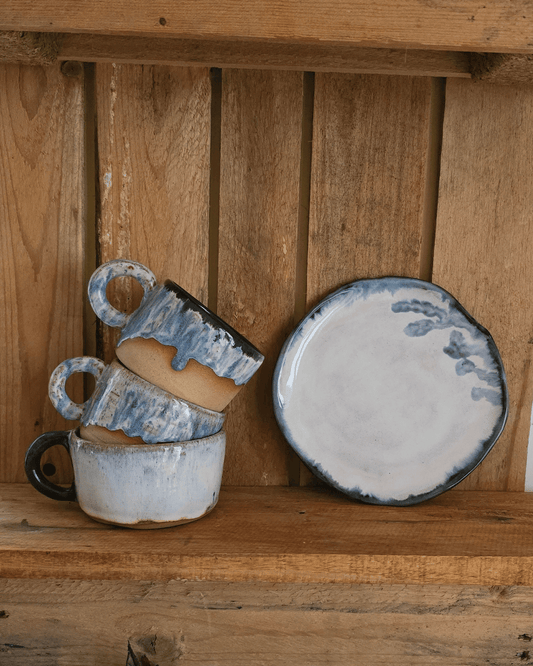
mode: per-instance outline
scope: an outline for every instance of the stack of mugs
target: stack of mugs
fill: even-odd
[[[78,430],[46,433],[33,442],[26,456],[26,472],[31,483],[42,493],[55,499],[77,501],[85,512],[97,521],[139,528],[166,527],[197,519],[208,513],[218,500],[225,450],[224,409],[261,365],[264,357],[250,342],[172,281],[159,285],[151,271],[140,263],[116,259],[99,267],[89,281],[89,299],[96,314],[107,325],[121,329],[114,360],[108,365],[93,357],[74,358],[59,364],[50,378],[49,397],[61,416],[82,422]],[[75,480],[71,488],[63,488],[52,483],[41,473],[41,458],[46,449],[58,444],[65,446],[72,460]],[[123,276],[133,277],[142,285],[144,295],[140,306],[130,315],[119,312],[107,301],[106,288],[111,279]],[[90,398],[83,404],[74,403],[65,392],[66,381],[73,373],[93,373],[96,386]]]

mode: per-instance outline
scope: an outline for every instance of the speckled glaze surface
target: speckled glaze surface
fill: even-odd
[[[178,443],[169,443],[150,446],[105,445],[92,443],[78,437],[75,431],[71,431],[69,444],[74,472],[77,499],[83,511],[96,520],[135,528],[152,528],[187,522],[200,518],[212,510],[218,501],[225,451],[225,431],[220,432],[207,438]]]
[[[77,431],[46,433],[32,443],[26,457],[26,473],[33,486],[47,496],[60,500],[77,501],[84,512],[97,521],[139,529],[152,529],[171,526],[198,519],[210,512],[218,502],[225,452],[225,431],[203,439],[154,445],[134,445],[94,443],[80,438]],[[49,447],[62,444],[69,451],[74,471],[74,484],[69,490],[44,480],[39,470],[41,456]]]
[[[143,265],[122,260],[113,260],[101,266],[95,271],[89,283],[89,298],[96,315],[108,325],[123,328],[117,345],[131,338],[153,338],[162,344],[174,347],[176,352],[171,364],[175,371],[183,370],[190,358],[210,368],[220,377],[231,378],[238,386],[247,383],[260,366],[264,359],[263,355],[245,338],[172,281],[168,280],[162,285],[156,285],[155,276]],[[129,275],[139,280],[144,290],[144,297],[138,309],[130,315],[123,315],[109,304],[105,295],[107,285],[114,277]]]
[[[450,294],[435,285],[415,279],[389,277],[352,282],[327,297],[305,317],[285,343],[275,369],[273,391],[275,415],[287,440],[314,473],[351,497],[375,504],[411,505],[435,496],[459,483],[482,461],[502,433],[509,408],[504,368],[495,344],[488,331],[478,324]]]
[[[206,437],[220,431],[226,418],[224,413],[212,411],[178,398],[142,379],[127,369],[115,359],[108,367],[101,360],[91,357],[78,357],[63,362],[52,373],[49,384],[49,397],[59,413],[67,419],[80,420],[83,426],[100,426],[112,431],[122,430],[129,437],[140,437],[148,444],[181,441]],[[65,385],[69,376],[78,372],[91,372],[97,379],[95,389],[89,399],[83,404],[74,403],[66,394]]]

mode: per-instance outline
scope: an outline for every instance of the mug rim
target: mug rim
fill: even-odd
[[[232,336],[235,342],[235,346],[241,348],[242,352],[257,361],[264,361],[264,356],[245,336],[234,329],[233,327],[203,304],[182,287],[168,278],[163,285],[165,289],[185,299],[185,308],[199,313],[202,318],[207,320],[211,324],[215,324],[217,328],[225,330]]]

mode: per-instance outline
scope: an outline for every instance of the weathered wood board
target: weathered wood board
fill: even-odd
[[[533,396],[532,341],[533,265],[531,261],[531,248],[533,244],[533,167],[530,157],[533,147],[533,89],[529,87],[498,86],[489,84],[463,85],[459,82],[448,81],[447,87],[433,281],[451,292],[476,320],[490,331],[501,353],[507,376],[510,396],[510,415],[503,435],[485,461],[461,485],[461,489],[523,490],[530,417]]]
[[[208,70],[204,68],[177,68],[110,64],[96,66],[96,100],[98,148],[98,175],[99,187],[97,200],[99,260],[101,264],[111,259],[122,258],[138,261],[149,267],[160,281],[170,277],[202,302],[207,302],[209,223],[209,164],[211,91]],[[131,311],[139,302],[141,291],[133,281],[118,279],[111,283],[108,293],[114,304],[125,311]],[[106,360],[112,359],[118,332],[103,326],[103,353]]]
[[[259,348],[266,359],[257,373],[228,406],[227,449],[224,483],[232,485],[275,485],[288,483],[288,448],[275,423],[272,405],[272,374],[278,354],[294,323],[300,180],[300,154],[303,94],[302,73],[292,72],[226,70],[222,82],[221,160],[218,284],[218,314]]]
[[[431,96],[431,80],[427,78],[400,78],[358,75],[316,74],[309,234],[307,304],[309,308],[330,292],[355,279],[388,275],[419,277],[421,244],[424,227],[424,204]]]
[[[416,0],[383,0],[378,4],[370,0],[310,0],[304,4],[291,0],[273,5],[257,0],[250,0],[245,4],[231,0],[205,0],[200,6],[196,0],[161,0],[155,5],[148,0],[140,0],[133,6],[123,0],[85,0],[82,12],[76,0],[42,0],[38,3],[30,3],[25,0],[4,0],[0,8],[0,29],[55,32],[94,33],[109,35],[136,35],[140,36],[262,41],[267,44],[280,42],[318,44],[357,44],[362,46],[404,49],[418,48],[457,51],[532,52],[533,15],[528,0],[516,0],[510,5],[508,0],[493,0],[482,5],[475,0],[463,0],[459,2],[420,2]]]
[[[153,37],[112,36],[70,33],[60,35],[59,59],[92,62],[105,62],[191,66],[201,66],[208,65],[222,68],[294,70],[311,72],[322,71],[336,71],[366,73],[470,78],[470,54],[461,52],[418,50],[365,48],[348,45],[341,45],[296,43],[290,44],[279,42],[267,44],[263,42],[184,39],[169,39],[161,36]],[[5,45],[2,49],[2,36],[0,32],[0,58],[21,57],[28,48],[28,37],[15,39],[6,32]]]
[[[25,451],[36,436],[47,430],[70,428],[71,424],[60,418],[48,399],[48,381],[51,373],[62,360],[83,354],[83,301],[85,217],[84,114],[83,76],[65,76],[58,65],[47,67],[1,65],[0,70],[0,267],[1,275],[0,310],[0,480],[5,481],[25,481],[23,465]],[[56,482],[68,476],[68,461],[54,449],[50,459],[58,471],[53,477]],[[76,377],[67,388],[74,399],[81,400],[82,381]]]
[[[45,581],[3,580],[0,604],[0,665],[5,666],[49,666],[52,662],[77,666],[125,666],[128,640],[138,656],[145,655],[151,663],[166,666],[178,663],[238,666],[291,664],[307,666],[320,664],[386,666],[392,663],[407,666],[479,666],[486,663],[495,666],[513,666],[531,661],[533,595],[532,588],[451,586],[276,584],[214,583],[171,581],[167,583],[144,582],[66,581],[53,579]]]

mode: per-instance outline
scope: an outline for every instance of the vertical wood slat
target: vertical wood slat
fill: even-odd
[[[63,76],[59,66],[43,67],[4,65],[0,67],[0,178],[0,284],[0,482],[25,482],[23,463],[25,451],[36,436],[45,431],[72,428],[60,417],[49,402],[47,389],[49,376],[58,363],[83,352],[83,305],[85,196],[84,179],[83,78]],[[50,457],[58,471],[51,480],[63,481],[68,474],[67,460],[54,451]],[[81,400],[81,380],[70,391],[74,399]]]
[[[530,256],[533,243],[533,168],[531,160],[533,149],[533,90],[529,87],[506,87],[487,84],[465,85],[448,80],[446,94],[446,103],[433,281],[450,291],[477,320],[491,332],[500,351],[506,371],[510,396],[510,416],[504,433],[488,457],[461,485],[461,489],[474,489],[523,491],[530,415],[533,395],[532,344],[533,263]]]
[[[125,258],[141,262],[150,268],[159,280],[172,279],[201,301],[207,304],[208,274],[210,100],[209,69],[203,68],[113,65],[96,65],[99,202],[98,221],[100,264],[115,258]],[[126,278],[112,281],[108,292],[113,303],[120,309],[128,312],[138,304],[141,292],[139,286]],[[103,326],[103,354],[107,361],[113,358],[118,331]]]
[[[274,366],[282,344],[294,324],[296,264],[298,220],[302,107],[302,74],[294,72],[227,70],[223,72],[218,304],[218,314],[259,348],[265,356],[264,365],[228,406],[226,463],[223,483],[230,485],[266,485],[287,484],[290,450],[278,428],[273,415],[271,382]]]
[[[422,220],[429,124],[431,79],[423,78],[322,74],[316,75],[308,273],[308,307],[312,307],[329,292],[354,279],[387,275],[419,276]]]
[[[389,275],[420,277],[422,241],[425,231],[424,209],[431,101],[431,78],[417,78],[316,73],[309,235],[307,298],[308,310],[337,288],[356,279]],[[302,468],[301,485],[315,483],[315,479],[307,469]]]

